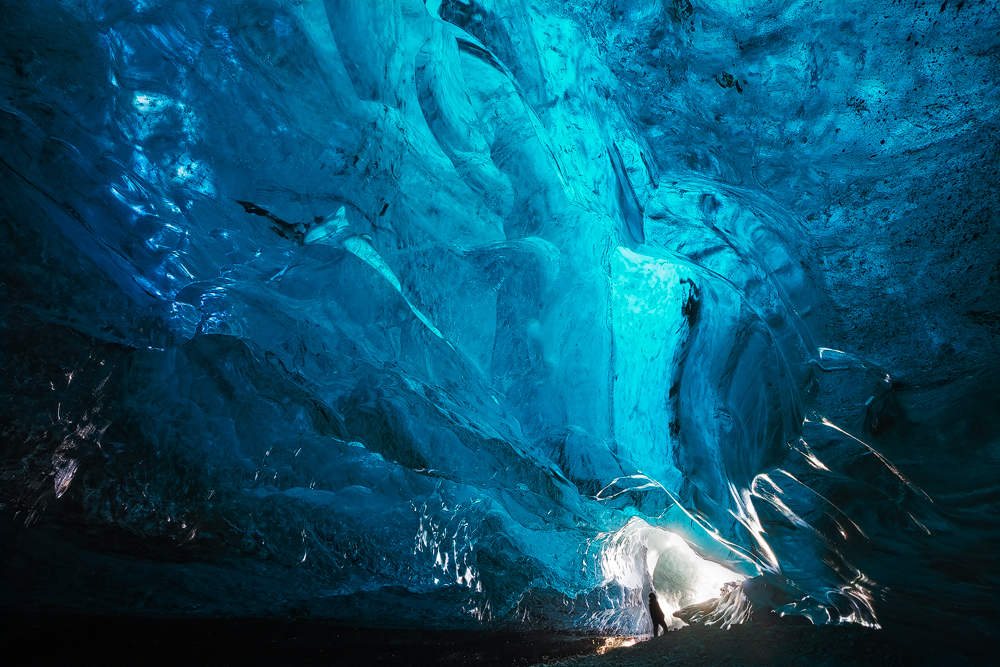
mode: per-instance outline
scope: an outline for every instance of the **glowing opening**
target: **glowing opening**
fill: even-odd
[[[673,612],[687,606],[719,597],[722,586],[729,582],[741,582],[747,577],[720,564],[701,557],[682,536],[668,530],[653,527],[637,517],[623,528],[609,536],[602,551],[602,567],[606,581],[615,581],[627,589],[640,591],[643,606],[650,587],[657,595],[658,601],[668,620],[675,627],[683,627],[683,622],[673,617]]]

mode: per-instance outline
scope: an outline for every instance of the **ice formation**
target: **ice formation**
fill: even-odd
[[[2,144],[4,444],[3,462],[4,566],[10,575],[8,604],[169,613],[303,614],[378,623],[390,603],[399,624],[456,627],[488,623],[643,633],[645,595],[654,588],[672,610],[716,595],[722,582],[752,577],[780,593],[779,611],[821,622],[920,624],[930,603],[941,621],[989,629],[995,608],[998,335],[997,66],[1000,20],[992,3],[651,0],[243,0],[11,2],[2,27]],[[748,583],[730,591],[729,621],[743,614]]]

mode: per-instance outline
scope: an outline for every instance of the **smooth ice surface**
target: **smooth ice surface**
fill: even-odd
[[[995,633],[998,400],[998,54],[1000,20],[992,3],[450,0],[77,1],[10,4],[1,29],[0,100],[4,399],[2,504],[9,606],[160,613],[303,614],[418,627],[516,623],[634,633],[649,631],[644,599],[654,589],[670,610],[718,595],[720,584],[762,574],[718,602],[713,619],[744,618],[759,589],[772,607],[813,620],[917,627],[924,622]]]

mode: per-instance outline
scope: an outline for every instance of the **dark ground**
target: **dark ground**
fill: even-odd
[[[0,613],[4,665],[172,665],[252,666],[391,665],[395,667],[434,665],[482,665],[511,666],[544,664],[565,667],[671,667],[713,665],[730,667],[869,666],[992,664],[988,661],[969,663],[961,656],[921,651],[927,638],[915,637],[889,644],[884,632],[857,626],[777,626],[745,625],[726,630],[689,626],[656,639],[618,647],[629,639],[536,632],[532,633],[416,630],[353,628],[305,620],[192,618],[133,618],[64,614],[22,614]]]
[[[685,666],[766,667],[845,666],[897,667],[904,665],[895,649],[886,642],[882,632],[859,626],[799,626],[766,627],[751,624],[736,626],[729,630],[706,627],[689,626],[661,637],[598,655],[575,658],[556,663],[562,667],[678,667]]]
[[[74,615],[4,614],[0,615],[3,664],[14,665],[189,666],[262,666],[391,665],[395,667],[434,665],[454,666],[469,665],[529,665],[593,652],[605,644],[604,638],[534,633],[498,633],[463,631],[426,631],[343,627],[310,621],[259,619],[128,618]],[[18,656],[14,662],[8,662],[9,656]]]

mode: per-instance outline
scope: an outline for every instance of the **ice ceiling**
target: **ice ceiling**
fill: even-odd
[[[454,627],[485,622],[640,632],[649,589],[673,609],[715,595],[720,582],[761,574],[785,596],[783,610],[823,622],[951,624],[992,632],[997,585],[998,363],[998,14],[990,2],[599,0],[122,1],[9,3],[0,31],[4,441],[2,478],[7,606],[157,613],[302,614],[375,622]]]

